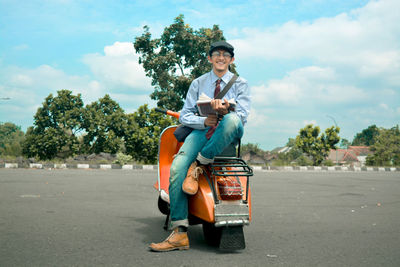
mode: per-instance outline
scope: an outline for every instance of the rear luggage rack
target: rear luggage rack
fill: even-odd
[[[223,176],[222,177],[234,176],[238,178],[241,177],[246,177],[246,185],[245,200],[243,200],[244,204],[248,202],[249,181],[249,177],[253,175],[253,169],[243,160],[239,158],[235,157],[216,157],[211,165],[210,163],[211,177]],[[216,204],[219,202],[214,186],[212,186],[214,198]],[[211,185],[213,183],[210,183],[210,187]],[[239,179],[238,180],[240,183]]]
[[[247,163],[243,160],[239,158],[233,157],[216,157],[214,161],[215,162],[210,165],[212,175],[217,176],[253,176],[253,171],[251,167],[247,165]],[[229,170],[225,169],[229,167]],[[236,169],[231,169],[231,168],[235,168]]]

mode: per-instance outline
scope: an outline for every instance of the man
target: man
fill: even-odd
[[[188,136],[173,161],[170,171],[170,184],[169,188],[170,204],[171,227],[173,231],[167,239],[160,243],[150,245],[150,249],[154,251],[165,251],[189,249],[189,242],[187,232],[188,224],[188,195],[196,194],[198,187],[197,178],[202,169],[197,166],[211,164],[215,156],[219,155],[228,145],[242,137],[243,133],[243,126],[246,122],[250,107],[250,99],[247,81],[239,77],[225,95],[224,99],[213,99],[210,104],[217,114],[204,117],[197,116],[196,102],[202,93],[212,98],[227,85],[234,74],[229,71],[229,67],[234,61],[234,47],[223,40],[212,44],[209,51],[208,60],[212,65],[212,71],[201,76],[193,81],[187,93],[186,100],[179,119],[181,123],[194,129]],[[233,98],[237,104],[234,112],[230,107],[227,99]]]

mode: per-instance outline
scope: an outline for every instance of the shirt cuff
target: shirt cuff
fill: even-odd
[[[208,127],[204,125],[206,124],[204,124],[206,119],[206,117],[200,117],[201,124],[201,128],[199,129],[204,129]]]

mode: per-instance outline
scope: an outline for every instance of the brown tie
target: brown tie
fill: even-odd
[[[213,134],[214,133],[217,126],[218,125],[218,121],[216,126],[211,126],[210,128],[206,134],[206,138],[209,139],[210,139]],[[216,85],[214,93],[214,100],[215,98],[220,92],[220,84],[222,80],[220,79],[219,79],[216,81]]]
[[[222,80],[220,79],[219,78],[216,82],[216,85],[214,93],[214,100],[215,98],[220,92],[220,84]]]

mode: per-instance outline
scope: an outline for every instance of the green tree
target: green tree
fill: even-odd
[[[340,142],[340,147],[344,149],[349,149],[347,148],[351,145],[350,141],[346,140],[348,139],[342,138]]]
[[[144,26],[144,32],[141,37],[136,37],[134,44],[136,52],[140,54],[139,63],[142,64],[147,76],[152,78],[152,85],[156,87],[154,91],[151,95],[151,98],[158,101],[157,104],[159,107],[179,111],[183,106],[183,100],[186,96],[188,90],[191,83],[194,79],[211,70],[211,66],[207,59],[207,54],[211,43],[215,41],[225,40],[222,32],[216,24],[212,29],[208,28],[202,28],[198,30],[193,30],[189,25],[184,23],[184,16],[180,15],[175,19],[174,23],[164,29],[164,31],[160,38],[152,39],[148,26]],[[231,65],[233,73],[235,71],[235,66]]]
[[[10,122],[5,122],[7,123],[0,123],[0,155],[7,156],[13,156],[17,157],[22,155],[22,149],[21,145],[24,140],[25,136],[24,132],[22,130],[21,132],[21,127],[14,124]]]
[[[83,138],[84,147],[83,151],[89,153],[98,153],[102,152],[113,153],[113,154],[118,152],[123,144],[123,138],[125,134],[125,130],[127,125],[127,117],[122,109],[116,101],[112,100],[109,95],[105,95],[104,97],[86,106],[83,113],[83,121],[82,126],[85,131]]]
[[[158,151],[159,137],[163,129],[171,125],[175,122],[173,119],[155,111],[154,109],[149,109],[147,104],[146,104],[139,107],[137,111],[131,114],[128,114],[128,122],[125,134],[125,143],[126,153],[132,156],[136,160],[146,163],[155,163],[158,155]]]
[[[288,138],[288,141],[286,145],[288,147],[295,147],[296,145],[296,139],[292,138]]]
[[[367,165],[384,166],[400,166],[400,132],[398,124],[397,126],[390,129],[386,129],[382,128],[378,129],[379,134],[374,137],[375,141],[373,145],[372,144],[370,148],[374,153],[367,157]]]
[[[336,144],[339,142],[340,138],[338,135],[340,128],[332,126],[332,127],[326,129],[325,132],[320,135],[320,129],[318,126],[314,126],[311,124],[300,130],[299,134],[296,138],[296,146],[304,153],[310,157],[313,161],[313,165],[316,166],[321,164],[329,154],[330,149],[336,149]]]
[[[259,146],[259,144],[248,143],[246,144],[241,145],[241,154],[243,155],[250,152],[250,153],[254,153],[254,154],[259,156],[264,157],[266,152],[262,150]]]
[[[77,135],[81,130],[83,101],[80,94],[74,96],[70,90],[60,90],[55,97],[51,94],[43,101],[43,106],[38,109],[34,117],[34,126],[28,128],[25,141],[23,143],[23,154],[29,157],[33,157],[37,156],[41,159],[51,159],[57,157],[65,158],[74,154],[79,151],[79,144]]]
[[[286,146],[290,149],[286,152],[277,153],[277,161],[274,163],[281,166],[282,165],[290,165],[294,163],[298,165],[311,165],[305,163],[307,159],[301,154],[303,154],[301,150],[296,146],[296,139],[292,138],[289,138],[287,143]],[[309,159],[308,162],[310,161]]]
[[[362,132],[361,133],[357,133],[353,140],[352,145],[355,146],[370,146],[374,144],[375,143],[375,139],[379,134],[379,128],[375,125],[371,125],[366,129],[362,130]]]

